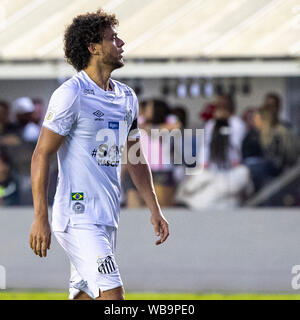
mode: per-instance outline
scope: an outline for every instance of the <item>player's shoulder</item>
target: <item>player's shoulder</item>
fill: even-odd
[[[77,75],[75,75],[61,84],[53,93],[53,96],[61,98],[65,98],[69,99],[76,98],[78,95],[81,89],[81,85]]]
[[[51,107],[54,106],[62,105],[69,106],[73,105],[77,98],[80,92],[80,84],[76,76],[76,75],[62,83],[53,93],[50,100],[49,104]]]

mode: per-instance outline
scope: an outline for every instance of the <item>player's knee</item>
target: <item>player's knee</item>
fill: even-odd
[[[123,287],[121,287],[119,295],[119,299],[117,300],[125,300],[125,291]]]

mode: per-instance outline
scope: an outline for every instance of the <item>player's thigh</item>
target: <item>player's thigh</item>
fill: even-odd
[[[100,296],[95,299],[97,300],[125,300],[125,294],[123,286],[121,286],[116,288],[102,292],[100,292]]]
[[[70,299],[72,300],[95,300],[92,298],[86,293],[82,291],[79,292],[79,293],[74,296],[75,297]]]
[[[79,276],[78,281],[73,284],[73,287],[79,291],[75,296],[79,299],[83,299],[86,295],[80,292],[86,292],[91,298],[95,298],[99,296],[99,291],[104,292],[123,285],[113,251],[113,242],[112,244],[113,233],[107,234],[108,230],[104,230],[101,226],[88,228],[84,227],[78,228],[69,227],[66,233],[59,233],[55,232],[55,234],[60,243],[66,251],[69,257],[71,262]]]

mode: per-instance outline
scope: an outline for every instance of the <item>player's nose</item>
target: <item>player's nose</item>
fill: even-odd
[[[121,39],[119,37],[118,42],[118,47],[120,47],[124,46],[125,42]]]

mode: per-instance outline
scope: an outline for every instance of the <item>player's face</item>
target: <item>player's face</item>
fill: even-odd
[[[124,66],[123,55],[122,56],[123,51],[124,51],[122,47],[123,47],[124,43],[118,36],[115,29],[111,27],[107,27],[105,31],[104,36],[102,43],[102,63],[109,65],[114,69]]]

